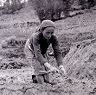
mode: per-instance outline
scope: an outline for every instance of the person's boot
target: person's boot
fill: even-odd
[[[36,75],[32,75],[33,84],[34,83],[38,83],[37,78],[36,80]]]

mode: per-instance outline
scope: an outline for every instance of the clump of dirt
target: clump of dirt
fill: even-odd
[[[0,69],[13,69],[17,68],[20,69],[22,67],[26,66],[25,55],[23,49],[24,51],[24,47],[26,40],[24,39],[19,39],[14,36],[13,36],[11,37],[10,37],[2,41],[1,44],[0,57],[1,57],[0,64]]]
[[[65,55],[69,52],[70,48],[71,47],[73,43],[79,42],[83,43],[81,42],[85,40],[94,39],[96,37],[96,33],[94,32],[86,32],[82,33],[69,33],[67,34],[65,33],[59,36],[58,39],[60,43],[60,47],[62,52],[62,56],[65,57]],[[79,44],[78,45],[79,47]]]
[[[11,36],[13,37],[10,37],[6,39],[1,42],[1,47],[4,48],[13,48],[24,47],[24,45],[26,41],[27,40],[21,39],[16,38],[16,36]]]
[[[86,40],[82,42],[74,43],[71,47],[69,53],[65,56],[63,62],[64,60],[64,64],[66,67],[67,72],[68,76],[71,76],[81,80],[84,79],[86,79],[96,81],[96,72],[95,74],[96,70],[96,63],[95,65],[96,61],[96,39],[89,39],[91,40]]]

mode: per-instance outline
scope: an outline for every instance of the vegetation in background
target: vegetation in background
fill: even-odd
[[[70,13],[72,10],[73,12],[75,8],[73,7],[72,9],[72,4],[73,6],[76,2],[77,4],[77,6],[82,6],[80,8],[78,7],[80,9],[87,9],[85,8],[89,9],[95,5],[95,1],[93,0],[29,0],[32,1],[32,5],[34,9],[35,9],[38,16],[41,22],[46,19],[49,19],[53,21],[58,20],[62,18],[61,14],[63,13],[63,18],[67,18],[65,17],[71,16]]]
[[[23,4],[19,1],[21,0],[11,0],[11,2],[10,4],[10,0],[6,0],[6,2],[4,4],[4,9],[3,13],[14,13],[16,10],[20,10],[23,6]]]
[[[35,9],[40,20],[41,21],[45,19],[49,19],[55,21],[53,20],[60,19],[61,13],[63,10],[64,12],[65,6],[64,1],[62,0],[42,0],[44,1],[40,0],[32,0],[32,4],[34,5],[32,5],[34,9]]]
[[[41,22],[46,19],[49,19],[53,21],[58,20],[63,18],[61,17],[65,18],[71,16],[70,13],[72,11],[74,11],[74,7],[71,6],[74,5],[80,6],[78,5],[82,6],[77,8],[82,9],[87,9],[85,8],[89,9],[95,5],[96,1],[94,0],[28,0],[28,2],[25,0],[6,0],[6,2],[5,2],[3,7],[1,8],[0,6],[0,9],[4,9],[2,11],[3,14],[11,14],[18,10],[23,9],[21,8],[25,7],[26,3],[30,4],[28,6],[32,5],[31,6],[33,7],[37,14]],[[23,1],[25,2],[22,2]],[[31,3],[28,3],[29,2]]]
[[[11,14],[18,10],[22,9],[25,5],[26,4],[26,0],[24,0],[22,3],[22,0],[6,0],[5,2],[1,2],[4,4],[0,6],[0,10],[3,11],[0,13],[5,14]]]

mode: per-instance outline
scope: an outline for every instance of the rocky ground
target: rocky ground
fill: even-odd
[[[25,9],[20,10],[18,13],[18,10],[15,14],[5,15],[0,16],[0,95],[96,95],[96,44],[96,30],[95,32],[96,26],[96,7],[92,8],[93,9],[81,11],[83,14],[67,18],[67,19],[56,21],[56,27],[57,25],[56,33],[55,33],[58,37],[60,44],[60,46],[62,53],[65,68],[66,68],[67,73],[66,77],[64,77],[57,73],[53,75],[54,74],[50,73],[50,81],[58,83],[55,85],[45,84],[33,84],[31,79],[33,73],[32,69],[27,66],[27,64],[24,53],[23,51],[26,40],[35,30],[39,24],[40,23],[37,16],[36,16],[34,12],[30,6]],[[50,60],[50,64],[55,65],[54,57],[50,58],[49,56]]]

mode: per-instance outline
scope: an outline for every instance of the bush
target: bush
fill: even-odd
[[[11,3],[10,4],[10,0],[5,0],[7,1],[4,3],[4,8],[3,13],[6,13],[4,14],[8,13],[11,14],[9,13],[14,13],[15,11],[20,10],[23,6],[23,4],[19,1],[21,0],[11,0],[13,2]]]
[[[34,9],[35,9],[40,20],[41,21],[46,20],[44,19],[49,19],[54,21],[55,19],[59,19],[61,14],[61,12],[64,8],[64,5],[63,0],[32,0],[33,5],[32,5]]]

